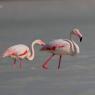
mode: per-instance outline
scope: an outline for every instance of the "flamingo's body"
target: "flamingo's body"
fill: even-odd
[[[82,35],[79,31],[79,30],[75,28],[76,29],[72,29],[74,30],[70,33],[70,39],[59,39],[51,41],[49,44],[47,44],[40,49],[43,51],[47,51],[53,54],[47,59],[43,65],[42,65],[44,69],[48,69],[48,63],[54,55],[59,55],[60,57],[59,61],[58,70],[60,67],[61,57],[64,55],[69,55],[73,56],[80,53],[80,51],[79,47],[72,39],[72,35],[78,36],[80,39],[81,42],[82,40]]]
[[[7,57],[7,56],[12,58],[16,58],[16,60],[18,56],[20,59],[26,58],[27,59],[31,56],[31,52],[28,46],[21,44],[17,44],[19,45],[15,45],[7,49],[3,55],[3,57]]]
[[[35,40],[35,42],[34,40],[31,46],[31,48],[32,50],[29,49],[29,47],[23,44],[21,44],[15,45],[10,47],[4,52],[3,57],[10,57],[14,59],[14,65],[18,59],[19,62],[20,60],[20,67],[22,63],[21,61],[22,59],[33,60],[35,55],[34,46],[35,44],[44,45],[46,44],[41,40]]]

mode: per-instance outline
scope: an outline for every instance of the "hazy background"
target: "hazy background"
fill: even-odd
[[[39,50],[40,47],[38,46],[35,47],[36,53],[35,59],[33,61],[27,62],[29,61],[23,61],[25,62],[24,66],[24,70],[21,72],[18,67],[18,65],[16,69],[13,69],[11,65],[12,61],[12,60],[8,59],[8,58],[0,60],[0,95],[39,95],[37,94],[44,95],[95,95],[95,41],[94,43],[95,37],[95,0],[41,0],[27,0],[29,1],[23,0],[0,0],[0,57],[4,51],[9,47],[15,44],[19,44],[20,43],[25,44],[29,46],[31,45],[32,41],[39,38],[43,40],[47,43],[52,40],[54,39],[61,38],[69,38],[69,32],[75,27],[79,28],[81,32],[83,35],[83,41],[81,44],[76,38],[76,41],[80,47],[80,53],[78,56],[72,57],[67,56],[63,58],[61,68],[58,72],[57,67],[58,57],[56,57],[51,61],[49,66],[49,70],[46,71],[41,68],[42,63],[44,62],[46,58],[50,54],[42,53]]]
[[[9,1],[5,0],[7,1],[0,2],[1,7],[0,10],[0,32],[1,32],[0,36],[1,40],[0,38],[1,47],[5,47],[6,49],[6,45],[9,46],[13,44],[20,43],[25,43],[30,45],[30,44],[34,39],[39,38],[43,39],[47,41],[53,39],[59,38],[63,38],[68,36],[73,27],[78,27],[83,34],[87,36],[84,36],[84,38],[86,38],[88,37],[93,40],[94,36],[90,38],[90,35],[93,36],[95,35],[94,32],[94,26],[95,20],[94,22],[95,13],[94,8],[95,10],[95,1],[93,0],[89,1],[85,0],[74,0],[54,1],[55,0],[49,1],[45,0],[39,1]],[[92,45],[95,43],[89,43]],[[90,46],[89,44],[86,48]],[[93,45],[92,47],[89,48],[93,48]],[[84,45],[83,43],[82,46]],[[2,42],[3,40],[3,44]],[[8,40],[8,44],[7,42]],[[2,51],[1,49],[0,51]],[[13,36],[10,36],[11,35]],[[88,40],[89,41],[91,40]]]

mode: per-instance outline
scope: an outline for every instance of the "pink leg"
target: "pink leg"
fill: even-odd
[[[22,69],[22,65],[23,63],[21,59],[17,57],[17,59],[19,63],[19,68]]]
[[[60,55],[58,67],[58,71],[59,70],[61,62],[62,55]]]
[[[44,69],[48,69],[48,63],[52,58],[54,55],[53,53],[45,62],[42,66]]]
[[[12,66],[15,70],[16,67],[15,66],[17,60],[15,58],[12,64]]]
[[[16,60],[15,58],[13,64],[16,64]]]
[[[23,64],[22,60],[18,60],[20,61],[20,68],[21,70],[23,66],[21,65]]]

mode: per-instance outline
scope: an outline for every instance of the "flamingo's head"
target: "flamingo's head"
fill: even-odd
[[[39,39],[35,41],[38,45],[44,46],[45,44],[45,42]]]
[[[78,36],[80,40],[81,43],[82,40],[82,35],[80,31],[78,30],[80,29],[74,28],[71,33],[72,34]]]

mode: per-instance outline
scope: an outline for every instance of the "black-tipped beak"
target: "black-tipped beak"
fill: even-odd
[[[80,42],[82,42],[82,37],[80,37]]]

